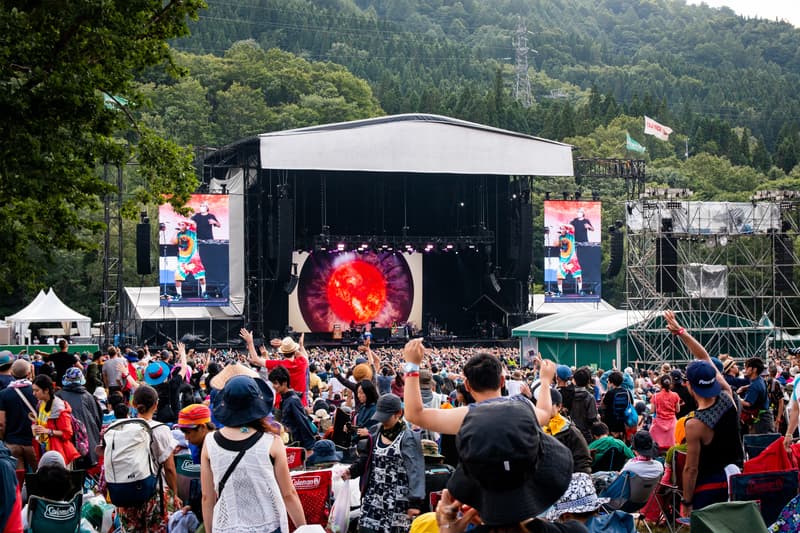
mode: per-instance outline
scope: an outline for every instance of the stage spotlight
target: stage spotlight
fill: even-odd
[[[464,207],[465,205],[465,204],[463,201],[459,203],[460,208],[461,207]]]
[[[346,244],[343,242],[341,242],[337,244],[337,250],[341,252],[345,250]]]

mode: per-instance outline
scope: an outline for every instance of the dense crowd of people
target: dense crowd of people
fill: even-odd
[[[683,454],[681,515],[727,499],[726,475],[743,464],[743,434],[782,432],[789,451],[798,427],[798,405],[793,383],[800,370],[800,357],[784,350],[739,361],[726,354],[713,357],[667,312],[665,322],[693,359],[684,367],[610,369],[574,368],[536,357],[528,367],[520,367],[517,348],[431,348],[415,338],[401,348],[373,348],[368,340],[356,347],[305,347],[303,336],[258,343],[251,331],[241,330],[245,348],[240,352],[212,349],[200,352],[172,342],[160,349],[111,346],[93,354],[72,354],[63,340],[55,353],[17,354],[0,351],[0,460],[3,496],[0,506],[0,531],[21,531],[29,519],[28,498],[50,484],[26,481],[85,472],[89,480],[76,490],[95,493],[114,508],[120,531],[286,531],[306,524],[305,510],[292,481],[286,446],[303,448],[306,468],[333,468],[341,480],[357,480],[360,499],[352,527],[364,532],[453,531],[592,531],[609,508],[602,491],[627,471],[645,479],[669,479],[674,453]],[[177,457],[187,453],[200,475],[180,497]],[[654,491],[635,509],[654,523],[666,517]],[[49,497],[68,501],[69,490]]]

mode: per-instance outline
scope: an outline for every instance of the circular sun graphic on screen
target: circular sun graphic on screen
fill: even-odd
[[[379,326],[387,327],[396,322],[407,322],[413,303],[413,281],[409,266],[401,254],[389,253],[343,253],[337,254],[317,253],[308,257],[301,270],[298,288],[298,302],[303,319],[312,331],[330,331],[334,324],[346,325],[352,322],[363,324],[375,321]]]
[[[386,299],[386,279],[376,267],[362,260],[357,260],[340,265],[335,268],[328,279],[326,290],[328,301],[334,314],[348,322],[352,320],[361,323],[365,323],[374,319],[385,305]]]

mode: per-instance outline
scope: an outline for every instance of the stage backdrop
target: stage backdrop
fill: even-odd
[[[598,301],[601,297],[601,240],[602,234],[601,211],[601,201],[544,201],[544,207],[545,301]]]
[[[338,253],[318,252],[311,254],[303,252],[294,252],[292,261],[298,265],[299,279],[297,288],[289,297],[289,325],[297,332],[331,332],[337,324],[343,332],[350,327],[351,322],[357,324],[369,324],[374,321],[376,327],[387,328],[409,322],[421,328],[422,308],[422,254],[384,253],[368,252],[364,253],[346,252]]]
[[[159,268],[160,302],[162,306],[227,306],[230,302],[229,249],[230,245],[229,194],[193,194],[187,205],[192,210],[192,214],[185,216],[176,213],[168,203],[159,207]],[[180,282],[182,295],[178,296],[176,282]],[[202,291],[205,282],[205,292]]]

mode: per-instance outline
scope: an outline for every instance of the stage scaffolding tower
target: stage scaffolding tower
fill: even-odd
[[[682,344],[667,331],[663,317],[664,310],[675,310],[681,324],[705,346],[711,356],[727,353],[739,360],[756,355],[765,357],[768,349],[774,345],[788,344],[786,334],[796,333],[800,323],[800,292],[794,271],[800,262],[793,243],[800,230],[799,219],[800,201],[756,198],[750,203],[708,203],[687,201],[677,189],[658,197],[647,191],[638,200],[629,200],[626,205],[626,284],[628,308],[633,311],[628,330],[630,342],[629,363],[649,367],[665,362],[687,362],[691,356]],[[687,277],[701,269],[700,265],[716,265],[712,268],[727,275],[727,296],[708,297],[710,292],[686,287]]]

